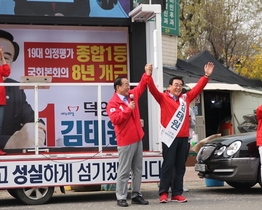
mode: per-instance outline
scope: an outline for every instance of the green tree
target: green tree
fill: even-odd
[[[201,38],[204,31],[205,26],[205,22],[202,21],[205,15],[205,10],[203,10],[204,0],[180,0],[180,11],[179,15],[180,25],[180,35],[178,41],[179,41],[178,48],[178,57],[184,59],[190,56],[198,53],[204,48],[203,45],[203,41]]]
[[[237,61],[244,56],[248,57],[256,52],[251,46],[258,44],[258,38],[261,32],[260,21],[262,6],[258,1],[248,0],[243,1],[239,0],[180,0],[180,29],[181,33],[179,39],[178,54],[179,58],[185,59],[189,56],[196,54],[200,51],[205,50],[209,50],[214,57],[228,67],[233,69]]]
[[[255,16],[259,14],[260,8],[259,10],[260,5],[254,8],[253,1],[246,0],[244,5],[242,0],[223,0],[217,1],[213,0],[209,0],[206,6],[206,38],[208,41],[208,45],[205,47],[210,47],[210,50],[216,59],[221,61],[225,66],[232,69],[236,61],[234,60],[244,56],[248,56],[252,51],[251,46],[257,42],[258,28],[258,23],[254,19]]]
[[[262,80],[262,48],[257,46],[255,46],[251,49],[256,52],[255,54],[247,57],[245,56],[243,56],[240,58],[235,66],[235,69],[237,73],[243,76],[254,79],[258,79]]]

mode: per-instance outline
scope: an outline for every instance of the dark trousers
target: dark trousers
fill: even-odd
[[[5,106],[4,105],[0,105],[0,136],[2,133],[2,128],[4,117],[5,110]]]
[[[187,152],[185,161],[187,161],[188,156],[191,144],[190,143],[189,141],[187,147]]]
[[[185,172],[185,163],[186,157],[188,153],[188,138],[186,137],[184,138],[175,138],[175,139],[169,148],[163,143],[162,144],[163,160],[160,177],[160,180],[159,195],[164,192],[166,192],[167,193],[170,186],[170,183],[172,183],[171,190],[172,188],[172,196],[179,195],[183,194],[183,179]],[[175,176],[173,176],[173,173],[175,169]]]
[[[186,160],[184,161],[187,161],[188,156],[190,148],[190,144],[191,145],[189,141],[188,143],[187,149]],[[175,168],[173,171],[173,175],[174,177],[175,175]],[[170,183],[170,187],[172,188],[172,183]],[[173,179],[173,178],[172,176],[172,181]]]

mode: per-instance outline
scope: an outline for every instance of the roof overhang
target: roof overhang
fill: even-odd
[[[223,90],[236,91],[240,91],[245,92],[258,94],[262,95],[262,91],[260,90],[248,88],[243,87],[237,84],[233,84],[219,83],[209,83],[205,86],[204,90]],[[198,83],[187,83],[186,86],[187,86],[191,89]]]

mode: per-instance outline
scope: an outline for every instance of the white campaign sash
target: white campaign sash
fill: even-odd
[[[160,137],[160,141],[166,144],[168,148],[170,146],[176,137],[182,126],[185,118],[186,112],[186,102],[183,98],[187,97],[186,96],[186,94],[183,94],[179,99],[180,104],[178,108],[171,119],[166,128],[165,129],[162,125],[161,128]]]

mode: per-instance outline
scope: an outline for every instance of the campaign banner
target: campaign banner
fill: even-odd
[[[28,187],[51,186],[79,185],[98,184],[116,183],[118,165],[118,157],[102,158],[69,159],[64,159],[54,160],[45,158],[41,160],[25,160],[21,161],[13,160],[5,161],[0,164],[0,189],[16,187]],[[151,156],[150,157],[144,156],[143,163],[142,182],[159,182],[162,160],[162,155]]]
[[[114,93],[113,84],[114,79],[119,76],[128,76],[128,28],[71,27],[45,26],[38,27],[28,26],[24,28],[20,26],[1,26],[0,30],[7,32],[13,36],[13,42],[5,38],[0,39],[0,46],[4,46],[7,62],[11,68],[11,75],[5,80],[5,84],[23,81],[24,76],[36,78],[40,77],[51,76],[52,80],[49,87],[37,90],[37,105],[35,101],[36,90],[22,87],[6,86],[6,95],[7,101],[0,144],[0,149],[10,149],[34,147],[35,142],[34,137],[35,128],[34,111],[36,104],[39,116],[38,126],[39,147],[80,147],[97,148],[99,144],[99,127],[102,131],[102,147],[116,147],[116,138],[113,127],[105,110],[107,103]],[[19,53],[16,47],[16,43],[19,47]],[[5,33],[0,32],[0,36]]]
[[[113,82],[116,77],[120,75],[127,75],[127,43],[62,43],[39,42],[24,42],[24,57],[25,75],[32,76],[53,76],[52,82]]]

